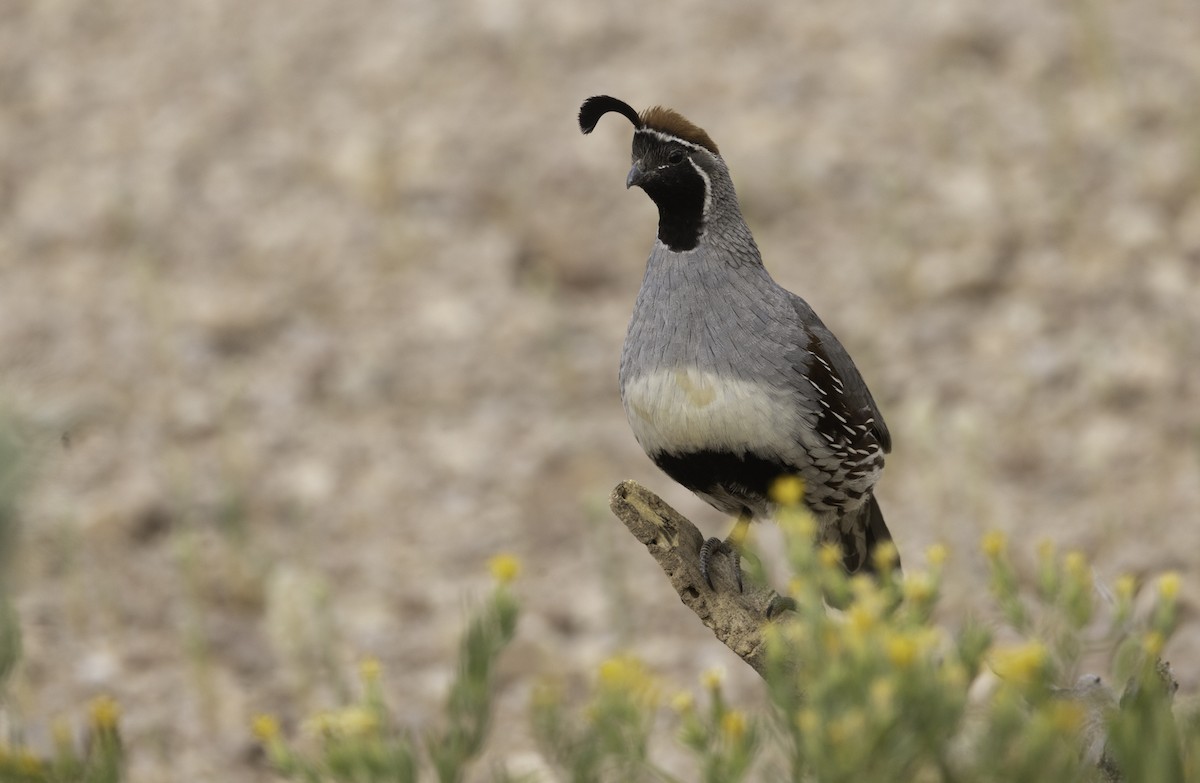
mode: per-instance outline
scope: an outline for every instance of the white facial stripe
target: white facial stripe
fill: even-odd
[[[694,143],[670,134],[665,133],[651,128],[637,128],[634,133],[645,133],[653,136],[663,141],[678,143],[694,150],[699,150],[706,149],[700,145]]]
[[[704,203],[702,217],[706,222],[708,216],[711,203],[712,191],[712,184],[709,176],[706,171],[693,160],[689,158],[689,162],[704,181],[705,189]]]
[[[663,141],[677,143],[695,151],[702,150],[709,152],[706,148],[675,136],[650,128],[640,128],[635,130],[635,133],[645,133],[653,136]],[[705,197],[703,211],[703,217],[707,219],[711,202],[712,191],[711,180],[706,171],[693,161],[688,160],[703,180],[705,184]]]

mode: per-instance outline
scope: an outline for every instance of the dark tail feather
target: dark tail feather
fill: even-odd
[[[854,573],[860,570],[873,574],[877,572],[874,554],[876,547],[883,542],[892,540],[876,498],[872,494],[866,504],[859,510],[857,519],[851,527],[852,531],[863,531],[865,545],[860,553],[856,532],[847,532],[843,534],[842,548],[845,553],[843,562],[848,572]],[[901,567],[898,553],[893,569],[899,571]]]

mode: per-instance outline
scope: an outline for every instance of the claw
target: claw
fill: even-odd
[[[739,593],[744,593],[741,564],[741,547],[748,534],[751,518],[747,512],[739,515],[735,525],[728,538],[722,541],[716,538],[709,538],[703,544],[699,553],[701,573],[710,589],[715,589],[711,577],[711,562],[713,555],[719,552],[728,553],[732,559],[732,568]]]
[[[715,589],[712,579],[710,566],[713,555],[715,551],[719,550],[723,543],[720,539],[714,538],[708,538],[703,543],[699,552],[700,568],[701,574],[710,589]]]
[[[740,551],[728,540],[723,540],[713,537],[704,541],[699,554],[701,574],[710,589],[716,590],[712,580],[711,563],[713,556],[719,553],[729,554],[732,559],[732,568],[739,593],[744,592],[741,566],[740,561]]]

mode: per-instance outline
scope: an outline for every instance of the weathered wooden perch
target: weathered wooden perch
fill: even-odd
[[[665,573],[684,604],[696,614],[715,636],[764,677],[767,663],[763,627],[767,622],[767,611],[778,594],[767,586],[745,580],[743,592],[738,593],[730,559],[726,557],[716,557],[712,564],[715,589],[709,588],[701,574],[699,552],[705,538],[696,526],[656,495],[635,481],[627,480],[615,487],[610,499],[610,508],[637,539],[643,543]]]

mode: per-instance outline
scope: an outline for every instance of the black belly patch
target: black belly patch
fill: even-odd
[[[797,474],[796,469],[776,459],[768,459],[749,453],[743,455],[711,450],[702,450],[683,454],[662,453],[651,456],[655,464],[673,479],[693,492],[713,494],[719,491],[735,498],[744,499],[745,507],[743,511],[748,512],[768,498],[771,486],[780,477]]]

